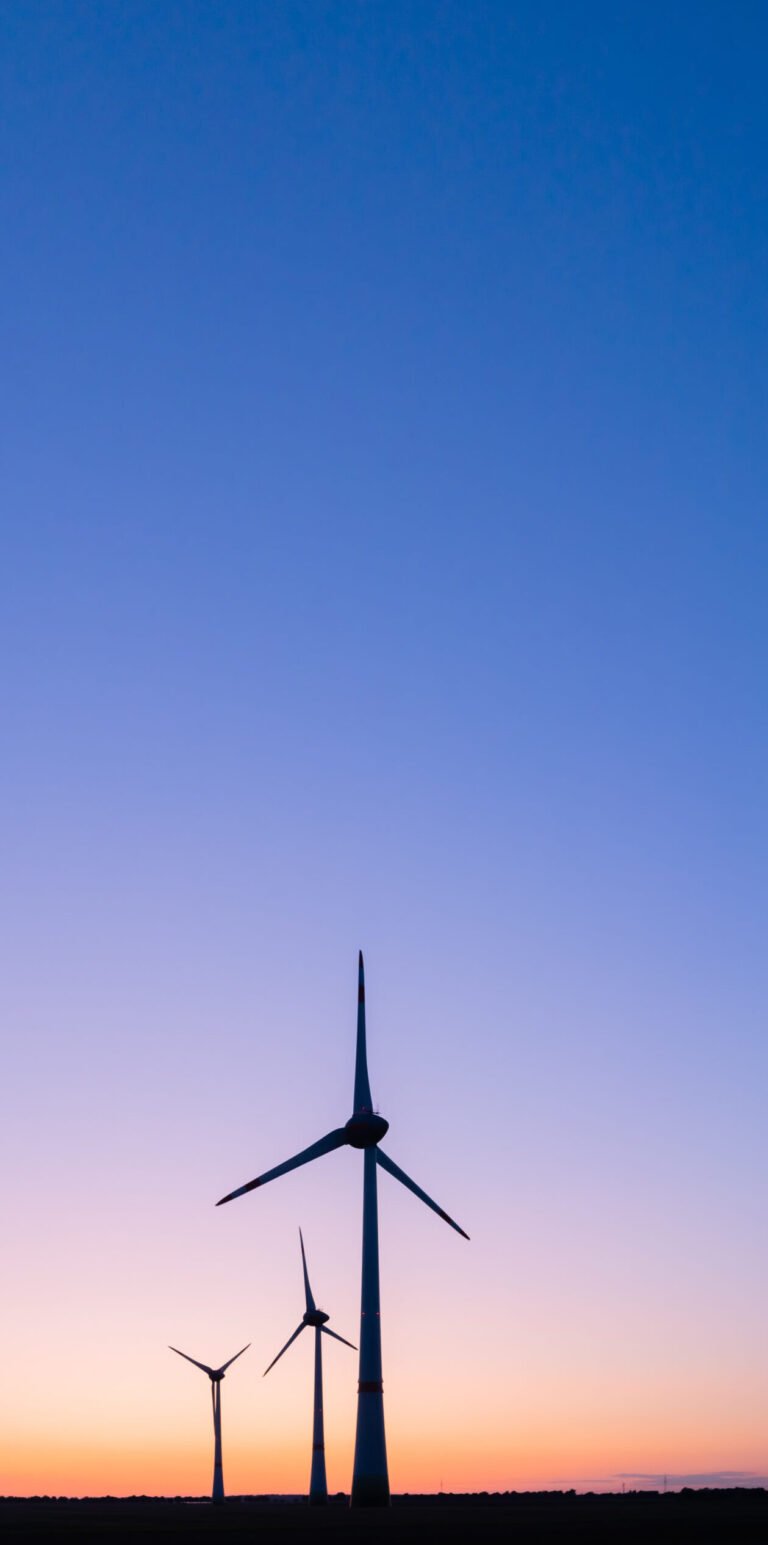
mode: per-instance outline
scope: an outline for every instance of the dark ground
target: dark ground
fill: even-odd
[[[515,1545],[545,1545],[548,1541],[582,1545],[606,1545],[612,1541],[670,1543],[739,1545],[748,1541],[768,1545],[768,1490],[737,1489],[615,1495],[577,1495],[570,1493],[478,1495],[463,1497],[397,1497],[388,1511],[350,1512],[346,1499],[333,1499],[326,1508],[310,1509],[305,1502],[232,1498],[219,1510],[204,1502],[142,1498],[125,1500],[0,1499],[0,1534],[4,1542],[60,1540],[73,1544],[114,1540],[115,1545],[131,1545],[135,1542],[187,1540],[193,1545],[256,1538],[265,1545],[316,1540],[323,1544],[369,1541],[374,1545],[429,1540],[483,1545],[510,1540]]]

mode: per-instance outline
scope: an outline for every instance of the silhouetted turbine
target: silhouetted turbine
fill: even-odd
[[[281,1350],[265,1370],[264,1377],[305,1328],[313,1327],[315,1331],[313,1431],[312,1455],[310,1479],[309,1500],[310,1504],[324,1504],[327,1500],[327,1486],[325,1458],[322,1374],[322,1350],[321,1335],[326,1334],[354,1349],[354,1345],[328,1328],[328,1315],[317,1308],[310,1287],[302,1234],[299,1229],[305,1291],[306,1308],[302,1321]]]
[[[357,1421],[351,1499],[352,1505],[385,1505],[390,1501],[383,1405],[380,1311],[377,1193],[377,1166],[384,1168],[466,1239],[470,1236],[378,1147],[388,1129],[388,1122],[373,1110],[367,1065],[363,952],[359,956],[358,1012],[353,1114],[346,1123],[300,1153],[225,1196],[216,1205],[221,1205],[344,1145],[364,1150],[363,1236],[360,1347]]]
[[[206,1373],[211,1381],[214,1435],[214,1462],[212,1500],[213,1504],[222,1504],[225,1499],[223,1480],[221,1420],[221,1393],[220,1386],[226,1371],[249,1347],[249,1343],[219,1368],[214,1370],[175,1348],[168,1348]]]

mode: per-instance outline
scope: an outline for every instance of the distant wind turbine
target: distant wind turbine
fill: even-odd
[[[223,1478],[222,1455],[221,1414],[221,1383],[227,1370],[235,1360],[240,1357],[251,1344],[249,1343],[218,1369],[213,1369],[173,1347],[169,1348],[206,1373],[211,1381],[214,1435],[214,1462],[212,1500],[213,1504],[223,1504],[225,1497]]]
[[[299,1229],[305,1291],[306,1309],[300,1324],[265,1371],[266,1375],[305,1328],[313,1327],[315,1332],[314,1373],[313,1438],[309,1498],[310,1504],[324,1504],[327,1500],[327,1487],[325,1458],[322,1372],[322,1345],[321,1338],[323,1334],[333,1337],[354,1350],[353,1344],[329,1329],[327,1323],[329,1316],[317,1307],[311,1291],[302,1234]]]
[[[353,1506],[386,1506],[390,1500],[384,1419],[381,1346],[377,1194],[377,1166],[384,1168],[466,1239],[470,1236],[378,1147],[390,1124],[373,1110],[367,1065],[363,955],[360,951],[356,1053],[353,1114],[345,1124],[284,1163],[268,1171],[219,1200],[218,1206],[347,1144],[364,1152],[363,1234],[360,1347],[357,1422],[351,1500]]]

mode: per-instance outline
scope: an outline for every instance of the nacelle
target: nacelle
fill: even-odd
[[[376,1145],[382,1140],[389,1128],[389,1123],[381,1116],[372,1112],[361,1112],[353,1115],[345,1125],[346,1141],[352,1146],[359,1149],[365,1149]]]

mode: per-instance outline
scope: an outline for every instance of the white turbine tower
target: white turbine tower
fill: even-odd
[[[225,1497],[223,1478],[221,1418],[221,1383],[227,1370],[235,1360],[240,1357],[251,1344],[249,1343],[218,1369],[213,1369],[173,1347],[168,1348],[207,1374],[211,1382],[214,1435],[214,1462],[212,1500],[213,1504],[223,1504]]]
[[[315,1328],[314,1368],[313,1438],[309,1496],[309,1504],[323,1504],[327,1502],[327,1485],[325,1459],[321,1338],[323,1334],[333,1337],[354,1350],[353,1344],[329,1329],[327,1323],[329,1316],[317,1307],[311,1291],[301,1230],[299,1229],[305,1292],[306,1309],[300,1324],[265,1371],[266,1375],[305,1328]]]
[[[360,1347],[357,1422],[351,1497],[352,1506],[385,1506],[390,1502],[383,1404],[380,1311],[377,1191],[377,1170],[380,1165],[465,1238],[470,1237],[378,1146],[388,1130],[388,1122],[373,1110],[367,1065],[363,955],[360,951],[356,1055],[353,1114],[346,1123],[284,1163],[268,1171],[219,1200],[218,1206],[347,1144],[364,1152],[363,1231]]]

